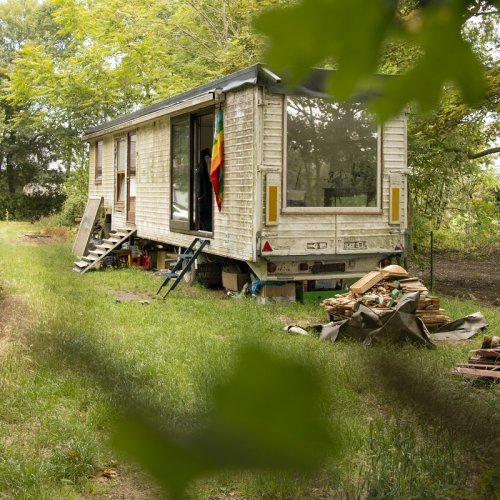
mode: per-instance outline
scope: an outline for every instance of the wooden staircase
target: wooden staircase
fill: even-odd
[[[103,240],[102,244],[96,246],[96,248],[90,251],[82,257],[82,260],[74,262],[73,271],[83,274],[94,267],[105,257],[111,253],[114,250],[118,248],[127,240],[136,233],[136,229],[118,229],[110,233],[109,238]]]

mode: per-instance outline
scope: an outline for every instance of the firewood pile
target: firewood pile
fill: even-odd
[[[429,295],[428,290],[418,277],[410,277],[408,272],[400,266],[392,265],[380,270],[370,272],[351,286],[348,293],[325,299],[321,304],[327,311],[330,317],[349,318],[353,313],[353,307],[357,302],[361,302],[370,308],[381,317],[392,313],[403,295],[412,292],[420,292],[417,314],[426,325],[440,325],[448,322],[449,318],[444,314],[444,310],[440,308],[440,301],[439,297]]]
[[[468,363],[456,365],[452,370],[455,373],[467,377],[473,377],[493,379],[500,379],[500,337],[495,337],[485,336],[482,348],[471,351],[474,354],[469,358]]]

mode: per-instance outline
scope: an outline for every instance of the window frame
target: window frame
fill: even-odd
[[[213,235],[214,214],[212,212],[212,231],[203,231],[198,228],[198,216],[195,196],[195,169],[200,151],[198,131],[198,119],[205,115],[211,114],[214,121],[217,110],[214,105],[210,105],[177,114],[171,117],[169,123],[169,152],[170,156],[169,163],[169,227],[172,232],[183,234],[196,235],[209,233]],[[173,218],[174,166],[174,153],[173,126],[181,122],[187,118],[189,121],[189,167],[188,208],[188,220],[179,220]],[[213,207],[213,192],[212,190],[211,202]]]
[[[377,161],[376,202],[375,206],[369,207],[291,207],[287,206],[287,177],[288,129],[288,125],[287,121],[288,117],[287,106],[289,98],[300,97],[311,97],[299,94],[285,94],[282,101],[283,105],[282,113],[283,135],[282,158],[283,166],[281,208],[282,214],[312,214],[316,215],[327,214],[331,215],[342,214],[382,214],[382,202],[383,162],[382,150],[383,144],[383,127],[377,123]],[[315,98],[321,99],[320,96]]]
[[[126,184],[127,180],[126,174],[128,161],[128,144],[127,135],[116,137],[114,142],[115,148],[115,198],[114,202],[116,207],[124,207],[127,196],[127,188]],[[123,141],[125,144],[125,163],[122,169],[119,168],[119,143]],[[125,189],[123,200],[119,200],[121,193],[121,189]]]
[[[103,154],[104,140],[96,140],[94,146],[94,178],[95,184],[102,184],[103,166]]]
[[[170,178],[169,223],[170,230],[174,232],[191,232],[192,195],[192,177],[191,173],[193,166],[193,122],[192,113],[188,112],[171,117],[169,127],[169,143],[170,149],[169,174]],[[173,127],[187,119],[189,128],[188,147],[188,163],[185,168],[187,168],[189,177],[187,189],[188,189],[188,217],[186,220],[182,219],[178,220],[173,218],[174,179],[174,152]]]

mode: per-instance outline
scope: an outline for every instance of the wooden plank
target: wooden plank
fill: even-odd
[[[453,372],[458,373],[465,376],[479,377],[494,378],[500,378],[500,373],[492,370],[484,370],[468,368],[456,367],[453,370]]]
[[[98,198],[90,198],[87,203],[83,217],[79,227],[78,233],[72,249],[73,254],[80,258],[85,255],[88,245],[92,230],[97,219],[99,211],[103,203],[103,197]]]
[[[470,351],[483,357],[492,358],[500,358],[500,349],[478,349],[476,350]]]
[[[352,285],[351,284],[350,290],[354,293],[361,294],[365,292],[378,283],[383,279],[384,279],[384,275],[379,271],[371,271],[364,276],[359,280]]]
[[[471,364],[483,364],[488,365],[495,366],[496,364],[495,358],[474,357],[470,357],[468,361],[470,365]]]
[[[469,362],[471,363],[465,364],[459,364],[455,366],[460,367],[470,368],[473,369],[480,368],[493,371],[499,371],[500,369],[500,364],[495,364],[473,363]]]

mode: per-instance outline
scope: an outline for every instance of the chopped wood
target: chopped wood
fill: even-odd
[[[383,279],[385,278],[381,271],[371,271],[359,280],[353,284],[350,288],[353,293],[358,294],[363,294]]]
[[[424,323],[430,325],[440,325],[451,321],[440,307],[440,301],[439,297],[428,295],[428,290],[418,277],[408,277],[408,273],[399,266],[389,266],[379,271],[372,271],[368,273],[350,287],[350,292],[330,298],[324,300],[321,305],[326,309],[330,317],[338,317],[347,318],[353,315],[352,309],[359,300],[380,315],[386,315],[394,310],[403,294],[413,291],[421,292],[416,315],[421,318]],[[402,276],[395,276],[398,272]]]

